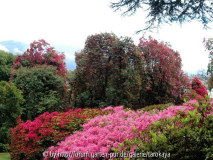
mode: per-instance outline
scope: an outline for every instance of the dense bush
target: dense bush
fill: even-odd
[[[23,105],[23,112],[22,116],[23,120],[32,119],[47,111],[51,112],[56,111],[60,111],[64,110],[64,106],[66,103],[64,100],[65,94],[64,83],[64,79],[57,74],[55,67],[51,66],[42,65],[42,66],[38,65],[36,67],[30,68],[22,67],[16,70],[14,70],[13,75],[11,81],[17,85],[19,89],[23,91],[23,95],[25,100],[25,102]]]
[[[193,105],[195,110],[187,112],[188,113],[181,112],[176,116],[172,118],[163,118],[149,127],[147,131],[141,133],[141,138],[137,138],[131,141],[125,141],[129,143],[123,144],[129,146],[136,146],[135,152],[142,152],[147,153],[147,152],[159,153],[159,151],[170,154],[170,157],[166,159],[178,160],[196,160],[213,159],[213,129],[212,131],[213,125],[213,107],[212,109],[213,103],[206,99],[200,102]],[[153,157],[151,158],[148,157],[147,159],[153,159]],[[166,158],[161,157],[160,159],[164,159]]]
[[[42,153],[49,147],[57,144],[57,142],[64,140],[65,137],[71,134],[76,131],[81,129],[81,125],[86,121],[96,116],[101,115],[107,114],[113,110],[103,111],[96,109],[78,109],[76,110],[70,110],[66,112],[51,112],[53,113],[46,112],[38,117],[33,121],[27,120],[29,121],[24,122],[19,119],[19,125],[12,129],[11,138],[11,142],[10,146],[11,152],[10,152],[12,159],[16,160],[29,159],[29,160],[40,159],[42,158]]]
[[[170,106],[173,106],[175,104],[169,103],[167,104],[163,104],[153,105],[147,106],[141,109],[141,110],[146,111],[150,111],[154,109],[162,110],[166,109]]]
[[[206,97],[204,96],[208,95],[207,89],[206,88],[199,79],[199,78],[195,76],[192,81],[192,87],[191,88],[196,91],[197,94],[203,97]]]
[[[184,94],[184,97],[186,100],[195,99],[199,101],[200,101],[205,98],[205,96],[209,95],[208,94],[206,87],[202,83],[199,79],[199,78],[195,76],[192,81],[191,85],[191,89],[190,90],[186,90],[188,91]]]
[[[25,101],[24,100],[22,94],[23,93],[19,90],[17,88],[13,83],[8,83],[4,81],[1,81],[0,84],[0,152],[5,151],[7,148],[7,143],[8,145],[10,141],[9,137],[10,133],[10,128],[15,126],[16,124],[16,119],[22,112],[21,104]]]
[[[191,89],[186,91],[188,92],[184,94],[184,99],[188,101],[188,100],[193,99],[198,100],[202,100],[203,98],[201,95],[197,94],[197,92],[195,90]]]
[[[12,68],[13,63],[15,60],[15,56],[11,53],[10,53],[0,50],[0,81],[9,81],[10,76],[11,74],[10,72]]]
[[[140,132],[146,131],[150,125],[159,120],[166,117],[171,118],[177,116],[180,110],[186,112],[190,110],[194,110],[194,107],[185,105],[181,106],[172,106],[162,111],[157,110],[153,113],[141,111],[134,111],[130,110],[124,111],[122,106],[116,107],[114,109],[115,113],[113,113],[106,115],[97,117],[91,120],[83,125],[83,131],[73,134],[66,138],[65,141],[58,143],[58,146],[53,146],[48,149],[48,152],[45,152],[46,160],[50,158],[47,153],[58,153],[58,151],[62,153],[70,153],[74,152],[81,153],[88,153],[91,155],[97,153],[112,153],[121,152],[122,150],[126,150],[130,149],[130,152],[132,152],[136,149],[134,145],[129,147],[123,144],[128,138],[128,141],[132,140],[136,138],[140,139]],[[103,109],[105,110],[112,109],[112,107]],[[74,159],[78,159],[76,156]]]

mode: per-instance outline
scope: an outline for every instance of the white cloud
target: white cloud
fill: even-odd
[[[6,47],[0,44],[0,50],[3,50],[7,52],[9,51]]]
[[[65,53],[66,58],[70,59],[71,60],[75,60],[75,55],[70,53],[65,52],[64,55]]]
[[[23,53],[17,48],[16,48],[13,50],[17,53]]]

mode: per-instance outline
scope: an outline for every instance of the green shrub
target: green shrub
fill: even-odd
[[[0,50],[0,81],[9,81],[10,75],[11,75],[10,70],[12,69],[12,65],[15,60],[15,56],[11,53],[10,53]]]
[[[141,109],[141,110],[146,111],[150,111],[154,109],[163,110],[169,108],[167,107],[175,105],[172,103],[166,103],[168,104],[163,104],[153,105],[147,106]]]
[[[64,109],[65,101],[64,99],[66,91],[65,93],[64,79],[58,75],[55,68],[51,66],[48,66],[45,65],[41,66],[36,66],[32,68],[25,68],[23,67],[16,70],[14,70],[11,80],[13,82],[17,85],[19,89],[23,91],[23,95],[25,100],[26,100],[23,106],[23,111],[22,118],[23,120],[32,119],[47,111],[51,112],[56,111],[60,111]]]
[[[24,102],[23,95],[22,97],[22,92],[19,90],[17,88],[13,83],[10,83],[10,84],[4,81],[1,81],[0,84],[0,152],[5,151],[6,151],[8,147],[7,147],[9,142],[10,128],[15,126],[16,124],[15,120],[16,120],[18,116],[22,113],[22,109],[20,105],[21,104]]]
[[[176,160],[196,160],[213,159],[213,114],[212,105],[207,97],[206,99],[198,103],[193,105],[194,109],[185,113],[182,111],[179,112],[179,114],[171,119],[167,118],[161,119],[157,122],[152,124],[147,131],[141,133],[141,138],[137,138],[131,141],[126,141],[125,145],[132,146],[136,146],[135,152],[146,153],[148,152],[151,153],[167,153],[167,159]],[[159,157],[155,159],[165,159],[165,157]],[[146,159],[153,159],[153,157],[151,158],[147,157]]]

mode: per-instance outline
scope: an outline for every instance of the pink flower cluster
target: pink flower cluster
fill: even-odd
[[[194,89],[198,95],[202,95],[200,96],[205,97],[205,95],[208,95],[207,89],[206,88],[202,83],[199,78],[195,76],[192,81],[192,89]]]
[[[25,122],[22,121],[20,115],[17,120],[19,124],[15,127],[11,129],[11,142],[10,147],[11,151],[10,153],[12,159],[25,159],[26,157],[30,159],[36,159],[40,156],[41,158],[42,154],[41,153],[51,146],[56,144],[75,131],[81,129],[81,125],[86,121],[96,116],[110,113],[113,110],[104,111],[97,109],[90,109],[87,108],[83,109],[79,109],[73,110],[71,109],[66,112],[51,112],[53,113],[46,112],[38,117],[33,121],[28,120]]]
[[[47,43],[44,39],[40,39],[40,40],[34,42],[30,44],[30,49],[27,49],[24,53],[23,55],[18,55],[16,58],[11,71],[12,74],[14,70],[20,68],[21,66],[26,67],[30,67],[28,68],[34,67],[37,65],[50,65],[55,66],[57,70],[57,74],[62,76],[65,78],[68,71],[67,71],[64,60],[65,60],[65,55],[55,50],[53,46],[52,48],[49,43]]]
[[[182,110],[186,112],[190,110],[194,110],[194,107],[184,104],[181,106],[171,106],[167,109],[162,111],[155,109],[153,113],[141,111],[124,110],[122,106],[118,106],[114,108],[110,107],[103,110],[114,109],[115,113],[111,113],[107,115],[99,116],[91,120],[83,125],[83,131],[79,131],[73,134],[68,137],[63,141],[58,143],[58,146],[53,146],[48,149],[49,152],[62,153],[69,153],[73,152],[84,153],[109,153],[113,152],[113,148],[119,148],[119,144],[124,142],[126,139],[130,140],[136,138],[138,135],[139,131],[143,131],[147,129],[152,123],[157,121],[162,118],[169,118],[173,117],[177,115],[178,111]],[[74,159],[80,159],[78,158],[71,157],[67,160]],[[192,101],[189,103],[193,104],[197,101]],[[46,156],[45,159],[49,159]]]

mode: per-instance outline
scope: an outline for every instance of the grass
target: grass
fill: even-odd
[[[11,160],[11,158],[9,152],[5,153],[0,153],[0,160]]]

